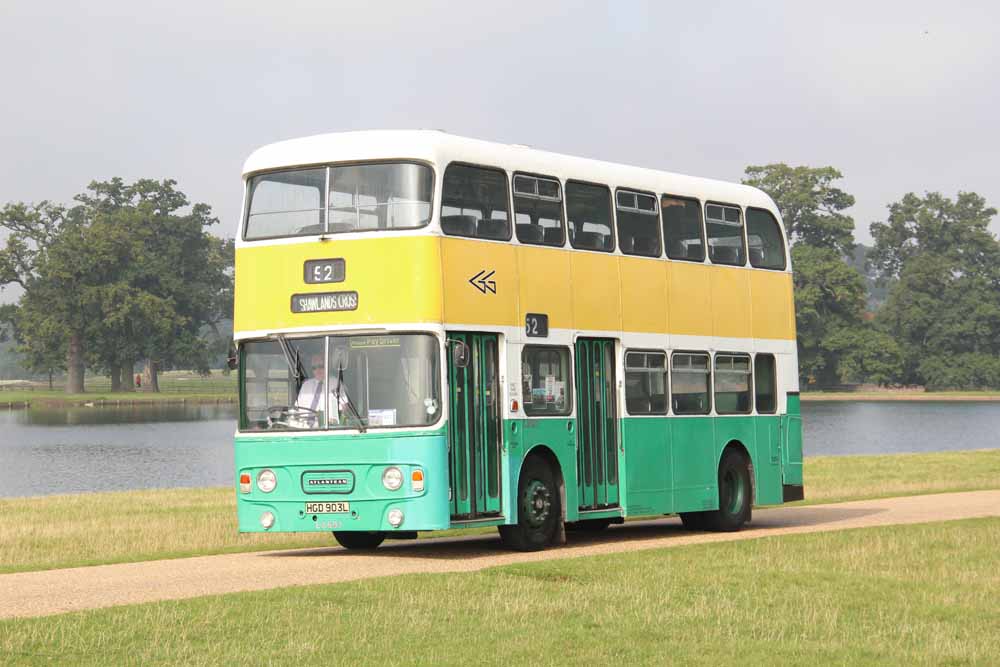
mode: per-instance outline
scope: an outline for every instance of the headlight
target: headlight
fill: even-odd
[[[402,524],[404,519],[404,515],[402,511],[394,508],[389,511],[387,515],[387,520],[390,525],[394,528],[398,528]]]
[[[389,467],[384,470],[382,477],[382,481],[385,488],[391,491],[397,490],[402,487],[403,480],[403,476],[400,469],[396,467]]]
[[[264,469],[259,472],[257,476],[257,486],[263,493],[269,493],[273,491],[276,486],[276,475],[271,469]]]

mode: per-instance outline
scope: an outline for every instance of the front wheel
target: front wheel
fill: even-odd
[[[333,534],[338,543],[343,547],[349,550],[371,551],[376,549],[385,539],[384,533],[380,532],[359,532],[335,531]]]
[[[517,524],[498,527],[501,539],[507,547],[520,551],[538,551],[556,542],[562,517],[560,495],[552,469],[541,458],[533,457],[524,463],[518,483]]]

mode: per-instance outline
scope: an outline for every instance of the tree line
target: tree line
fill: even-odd
[[[854,221],[845,211],[855,204],[854,197],[837,186],[843,175],[833,167],[790,166],[781,163],[746,167],[744,182],[768,192],[780,209],[791,245],[801,386],[805,389],[853,383],[924,386],[930,389],[1000,388],[1000,242],[987,227],[997,212],[975,193],[961,192],[953,200],[938,193],[908,194],[888,206],[887,219],[870,224],[873,248],[858,248],[854,238]],[[0,339],[14,339],[22,366],[38,374],[67,373],[66,392],[82,393],[85,368],[110,377],[113,391],[133,389],[133,369],[142,361],[145,389],[157,391],[157,372],[174,367],[207,371],[212,359],[223,356],[229,342],[218,326],[232,314],[233,241],[212,236],[207,229],[218,222],[206,203],[191,204],[173,180],[140,179],[130,184],[116,178],[91,184],[70,205],[10,203],[0,209],[0,226],[7,230],[6,244],[0,251],[0,287],[17,283],[24,291],[17,303],[0,306]]]
[[[8,203],[0,211],[0,225],[8,234],[0,255],[0,287],[19,285],[23,291],[17,303],[0,306],[0,336],[13,339],[23,367],[40,374],[66,373],[66,392],[83,393],[85,370],[111,377],[112,392],[134,389],[133,369],[143,363],[143,389],[158,391],[158,371],[174,368],[194,369],[207,373],[212,357],[224,352],[228,343],[218,331],[219,323],[232,316],[234,242],[211,235],[207,229],[218,222],[207,203],[191,203],[173,180],[140,179],[130,183],[115,177],[109,181],[93,182],[67,206],[45,201],[36,204]]]
[[[870,223],[873,245],[860,261],[872,279],[872,287],[885,294],[877,307],[871,308],[865,278],[856,265],[853,219],[843,212],[854,204],[855,198],[835,185],[843,176],[835,168],[792,167],[781,163],[747,167],[744,182],[766,191],[779,207],[791,242],[801,387],[805,389],[851,383],[872,383],[880,385],[921,385],[931,390],[1000,388],[1000,242],[987,227],[997,212],[977,193],[961,192],[953,199],[932,191],[921,197],[911,192],[889,205],[886,220]]]

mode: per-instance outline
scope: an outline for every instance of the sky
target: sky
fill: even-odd
[[[773,163],[837,167],[845,176],[839,185],[855,196],[856,240],[870,243],[869,224],[884,219],[886,205],[906,193],[976,191],[1000,206],[1000,180],[994,163],[1000,155],[1000,40],[995,39],[1000,3],[990,2],[570,2],[303,2],[125,1],[51,2],[1,0],[0,13],[0,201],[68,201],[94,179],[174,178],[192,200],[210,204],[222,222],[215,233],[232,237],[239,222],[242,162],[253,149],[270,142],[324,132],[385,128],[435,128],[462,135],[737,182],[747,165]]]

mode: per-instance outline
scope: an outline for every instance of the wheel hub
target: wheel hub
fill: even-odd
[[[545,484],[537,480],[533,480],[525,490],[523,506],[528,523],[533,527],[538,527],[543,525],[546,521],[549,515],[551,508],[551,493]]]

